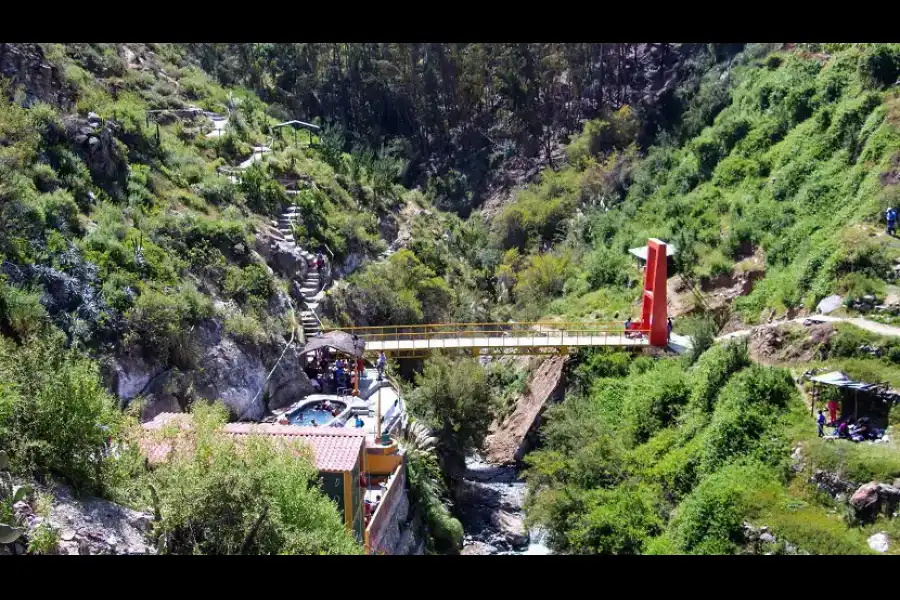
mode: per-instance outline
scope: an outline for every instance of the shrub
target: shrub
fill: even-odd
[[[750,506],[750,491],[770,484],[771,476],[757,464],[728,466],[702,481],[680,505],[671,522],[669,528],[674,546],[683,552],[694,554],[732,554],[743,541],[742,525]]]
[[[79,220],[79,209],[71,194],[64,190],[58,190],[53,192],[42,195],[38,200],[42,205],[47,225],[65,233],[78,233],[82,230]]]
[[[51,554],[57,547],[59,540],[59,533],[48,521],[44,521],[37,526],[31,533],[29,537],[29,541],[27,550],[29,554]]]
[[[701,471],[709,474],[734,457],[746,455],[758,451],[759,459],[767,459],[768,446],[759,444],[762,439],[771,441],[771,429],[779,416],[783,414],[796,391],[789,372],[785,370],[753,365],[739,372],[730,379],[721,392],[710,424],[703,434],[704,444]]]
[[[240,340],[251,345],[258,345],[264,342],[267,336],[265,331],[258,319],[251,315],[245,315],[239,313],[226,318],[224,322],[225,331]]]
[[[653,368],[630,379],[628,391],[621,408],[627,429],[635,445],[644,442],[654,433],[669,424],[675,417],[679,409],[687,400],[690,391],[686,375],[680,366],[676,361],[661,361]]]
[[[613,251],[601,246],[592,251],[587,257],[585,269],[587,280],[593,289],[605,286],[624,286],[635,279],[632,263],[625,253]]]
[[[639,484],[632,486],[622,486],[609,490],[590,490],[583,500],[586,509],[576,517],[569,533],[569,549],[573,552],[584,554],[640,554],[647,538],[660,533],[663,526],[659,508],[658,491],[645,484]]]
[[[20,340],[25,340],[38,333],[46,321],[47,314],[40,302],[40,293],[31,292],[7,285],[0,280],[0,329],[12,334]]]
[[[426,360],[423,372],[415,377],[415,388],[408,396],[409,412],[437,432],[443,451],[453,458],[460,460],[471,450],[480,446],[493,419],[494,399],[486,374],[477,361],[469,359],[452,360],[446,356],[436,355]]]
[[[434,453],[411,447],[406,447],[406,466],[409,485],[410,502],[424,513],[424,522],[428,535],[426,539],[426,549],[446,554],[457,554],[463,543],[464,533],[461,522],[452,516],[445,503],[445,499],[448,495],[439,464]]]
[[[715,342],[715,337],[718,332],[718,327],[711,318],[706,317],[689,321],[684,325],[684,329],[690,337],[691,341],[691,347],[685,357],[689,364],[696,362]]]
[[[346,529],[335,504],[321,491],[308,449],[296,443],[284,442],[263,436],[250,435],[240,439],[217,432],[226,420],[226,412],[221,405],[208,406],[201,403],[194,405],[193,426],[187,431],[162,431],[161,438],[170,440],[173,449],[166,461],[147,476],[147,483],[156,490],[160,520],[153,533],[162,539],[164,552],[177,554],[359,554],[363,551]]]
[[[895,84],[900,74],[900,47],[896,44],[873,44],[872,49],[859,58],[859,72],[862,79],[874,87],[885,87]]]
[[[243,268],[239,268],[232,266],[226,267],[223,293],[227,296],[234,299],[240,303],[257,308],[263,307],[275,290],[274,279],[265,266],[258,263],[254,263]]]
[[[8,451],[13,470],[23,475],[42,476],[49,474],[61,476],[78,489],[94,493],[103,492],[116,483],[116,462],[120,459],[107,454],[107,439],[117,440],[126,423],[114,398],[104,390],[96,364],[72,351],[64,349],[57,335],[19,346],[0,338],[0,447]]]
[[[146,290],[140,294],[126,314],[126,319],[131,330],[125,339],[125,343],[137,343],[149,354],[155,356],[164,363],[179,365],[185,367],[192,366],[195,358],[189,335],[190,325],[212,314],[212,306],[208,297],[201,295],[191,284],[183,284],[176,293],[164,294],[154,290]]]
[[[701,355],[692,374],[692,388],[689,405],[708,413],[712,413],[715,399],[732,375],[750,364],[747,344],[740,342],[732,342],[713,346]]]
[[[522,303],[538,306],[543,305],[547,299],[560,295],[573,265],[568,254],[539,254],[531,257],[527,267],[520,272],[515,288],[515,293]]]

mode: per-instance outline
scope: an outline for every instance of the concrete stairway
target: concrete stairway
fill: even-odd
[[[306,261],[308,269],[306,276],[301,286],[301,292],[305,300],[305,307],[300,313],[305,337],[308,338],[315,335],[320,330],[320,324],[314,313],[323,292],[319,273],[315,267],[315,254],[299,247],[300,254]],[[299,208],[291,207],[280,215],[277,224],[277,228],[284,236],[290,245],[297,246],[293,233],[292,226],[299,217]]]

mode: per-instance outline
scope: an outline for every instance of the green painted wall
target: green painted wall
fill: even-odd
[[[319,476],[322,483],[323,490],[337,505],[342,518],[345,519],[344,490],[344,480],[343,473],[320,472]]]

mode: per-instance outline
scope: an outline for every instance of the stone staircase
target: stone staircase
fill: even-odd
[[[298,247],[292,231],[292,224],[299,218],[299,208],[291,207],[279,216],[277,227],[289,243],[298,248],[302,257],[306,260],[308,270],[301,287],[301,292],[305,300],[305,307],[300,313],[304,334],[307,339],[320,331],[320,323],[314,312],[318,306],[324,291],[320,276],[315,267],[315,255],[307,250]]]

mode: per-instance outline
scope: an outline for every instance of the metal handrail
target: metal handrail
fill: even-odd
[[[385,325],[381,326],[350,326],[333,329],[348,332],[356,332],[382,330],[392,328],[423,329],[442,327],[461,328],[476,326],[506,327],[529,326],[551,326],[556,327],[576,325],[581,326],[591,326],[613,330],[624,329],[623,322],[607,321],[516,321],[514,322],[465,322],[434,324]]]

